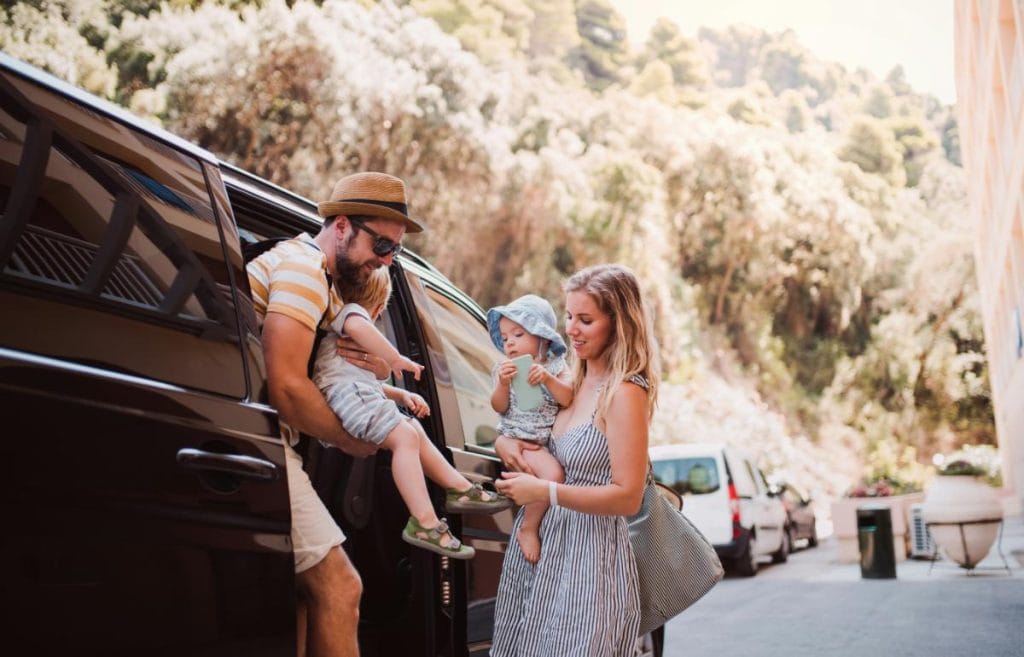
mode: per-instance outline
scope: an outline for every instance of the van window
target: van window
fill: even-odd
[[[4,306],[18,315],[18,325],[6,331],[2,342],[18,348],[238,397],[246,393],[232,289],[218,223],[200,161],[151,137],[14,75],[2,74],[0,78],[0,203],[3,212],[3,229],[0,233],[0,292]]]
[[[728,462],[729,472],[731,480],[735,487],[737,494],[740,498],[752,498],[758,494],[751,467],[746,458],[735,453],[727,450],[725,456]]]
[[[756,490],[754,494],[762,494],[766,491],[762,488],[762,484],[759,480],[758,474],[755,474],[755,469],[750,462],[745,459],[743,461],[747,473]]]
[[[492,343],[483,323],[460,304],[441,292],[428,285],[425,289],[431,312],[437,326],[447,365],[447,373],[453,386],[459,409],[465,444],[491,448],[497,436],[497,424],[498,416],[491,406],[490,395],[493,386],[492,371],[501,358],[501,354]]]
[[[698,495],[712,493],[720,488],[720,476],[716,460],[712,457],[691,457],[653,461],[653,473],[655,480],[671,488],[681,495],[693,494]]]

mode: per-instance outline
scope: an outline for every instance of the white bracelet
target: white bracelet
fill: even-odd
[[[548,482],[549,501],[551,507],[555,507],[559,506],[557,496],[557,484],[553,481]]]

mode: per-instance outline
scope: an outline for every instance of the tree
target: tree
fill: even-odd
[[[465,48],[472,51],[485,61],[498,62],[527,51],[531,43],[530,29],[535,23],[535,16],[528,4],[521,0],[412,0],[410,4],[419,14],[432,18],[442,29],[458,38]]]
[[[873,119],[863,118],[855,123],[848,135],[846,142],[840,149],[838,154],[841,159],[854,163],[864,172],[877,174],[893,186],[903,186],[906,182],[906,175],[903,165],[903,158],[893,132],[883,124]]]
[[[698,39],[712,47],[714,55],[714,77],[719,84],[728,87],[744,86],[750,79],[759,63],[763,46],[770,41],[770,37],[766,32],[749,27],[733,25],[720,30],[701,28],[698,33]]]
[[[937,138],[920,117],[901,117],[892,119],[888,122],[899,147],[902,156],[906,178],[907,187],[913,187],[917,185],[922,173],[926,160],[934,153],[938,146]]]
[[[868,97],[864,104],[864,111],[868,114],[879,119],[885,119],[893,115],[892,97],[892,93],[886,85],[874,85],[871,89]]]
[[[580,38],[576,25],[575,5],[573,0],[524,0],[533,13],[533,20],[529,29],[530,36],[528,53],[535,58],[550,58],[559,60],[565,57],[570,51],[579,46]]]
[[[678,86],[703,88],[708,82],[707,65],[696,42],[684,36],[676,24],[665,18],[659,18],[653,26],[645,46],[645,51],[640,62],[645,65],[655,60],[663,61],[670,69],[673,82]]]
[[[576,7],[577,30],[580,37],[580,44],[569,56],[570,65],[582,71],[589,85],[596,90],[602,90],[619,79],[619,71],[627,63],[628,55],[627,36],[624,19],[607,0],[577,0]]]

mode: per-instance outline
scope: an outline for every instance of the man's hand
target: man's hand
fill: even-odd
[[[527,463],[523,453],[525,449],[532,451],[542,449],[539,444],[507,437],[508,436],[499,436],[495,442],[494,449],[506,467],[518,472],[524,472],[530,474],[535,474]]]
[[[378,380],[386,380],[391,372],[391,369],[383,359],[368,353],[350,338],[342,336],[337,338],[337,353],[350,363],[362,369],[372,372]]]
[[[357,458],[362,458],[374,455],[380,448],[378,445],[368,441],[351,438],[348,439],[334,445],[345,453]]]
[[[402,390],[400,396],[401,404],[410,410],[416,417],[421,418],[430,415],[430,409],[424,398],[418,394],[406,390]]]

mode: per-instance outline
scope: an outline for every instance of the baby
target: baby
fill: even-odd
[[[348,433],[357,439],[371,442],[392,451],[392,478],[411,515],[401,537],[406,542],[454,559],[468,559],[474,556],[474,549],[461,543],[449,530],[446,522],[436,515],[427,490],[424,475],[446,489],[446,510],[453,513],[468,512],[493,513],[509,507],[510,500],[469,481],[452,466],[429,440],[419,422],[402,414],[397,407],[399,402],[420,418],[429,415],[429,408],[421,395],[377,381],[374,374],[353,365],[336,354],[335,339],[321,340],[314,367],[313,379]],[[348,336],[367,352],[386,360],[396,377],[408,371],[418,380],[423,367],[402,355],[373,324],[383,312],[392,292],[389,270],[383,267],[375,271],[361,290],[346,291],[343,297],[348,301],[330,325],[336,333]]]
[[[563,482],[564,473],[560,464],[547,447],[555,417],[561,407],[566,407],[572,402],[573,393],[564,356],[568,348],[557,331],[554,311],[547,301],[535,295],[525,295],[506,305],[490,309],[487,314],[488,329],[493,343],[508,359],[495,367],[495,385],[491,398],[492,408],[502,416],[496,429],[503,436],[540,445],[541,449],[523,450],[523,456],[528,466],[538,478],[558,482]],[[536,565],[540,555],[539,527],[549,504],[539,502],[526,506],[518,535],[520,549],[527,561]],[[512,359],[526,354],[534,358],[526,379],[533,386],[541,385],[543,399],[539,407],[527,411],[521,408],[511,384],[518,370]]]

